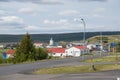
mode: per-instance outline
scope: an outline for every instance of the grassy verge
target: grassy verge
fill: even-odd
[[[95,65],[95,69],[97,70],[93,71],[91,70],[91,66],[90,65],[80,66],[66,66],[60,67],[46,68],[37,70],[32,73],[37,74],[66,74],[77,73],[90,72],[95,72],[102,71],[111,70],[120,69],[120,65],[115,65],[111,64],[113,65]]]
[[[120,53],[117,53],[117,57],[116,58],[116,54],[110,55],[111,56],[102,57],[94,59],[90,60],[92,59],[86,60],[81,61],[83,62],[92,62],[90,61],[95,62],[111,62],[120,61]]]

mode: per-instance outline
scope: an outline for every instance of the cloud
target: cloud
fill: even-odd
[[[23,20],[20,18],[16,16],[3,16],[5,17],[0,17],[0,21],[7,22],[16,22],[23,23]]]
[[[100,2],[104,2],[108,0],[77,0],[80,1],[87,1],[91,2],[95,1]]]
[[[99,8],[95,8],[93,12],[93,17],[101,18],[105,17],[104,14],[106,13],[106,9],[101,7],[97,7]]]
[[[105,16],[98,14],[94,14],[93,17],[100,18],[104,18]]]
[[[26,2],[38,4],[63,4],[62,1],[58,0],[0,0],[0,2],[24,2],[25,3]]]
[[[96,13],[101,13],[99,14],[106,12],[106,9],[104,8],[97,8],[93,11]]]
[[[9,30],[14,29],[21,29],[25,27],[25,25],[22,19],[16,16],[4,16],[0,17],[0,28],[5,30],[6,28],[6,30],[11,29]]]
[[[17,11],[20,13],[30,15],[35,16],[38,14],[36,13],[35,12],[32,8],[21,8],[21,9]]]
[[[40,27],[36,26],[28,26],[24,28],[25,30],[30,31],[35,31],[40,30]]]
[[[61,33],[68,32],[76,32],[83,31],[83,24],[79,23],[80,22],[76,22],[69,20],[65,19],[62,19],[58,20],[44,20],[43,22],[45,25],[44,29],[42,26],[41,30],[51,32],[52,31],[54,33],[60,33],[63,32]]]
[[[43,0],[40,2],[47,4],[45,3],[50,4],[62,4],[64,3],[60,0]]]
[[[53,20],[44,20],[43,23],[46,24],[59,25],[63,25],[68,24],[68,20],[64,19],[61,19],[57,21]]]
[[[75,15],[79,14],[79,11],[75,10],[67,10],[59,12],[59,15],[66,16]]]
[[[0,10],[0,16],[2,15],[6,15],[10,12],[8,12],[4,10]]]
[[[2,15],[6,13],[5,11],[1,10],[0,11],[0,15]]]

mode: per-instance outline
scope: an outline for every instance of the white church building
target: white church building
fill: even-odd
[[[52,40],[52,36],[49,42],[49,45],[45,47],[50,48],[62,48],[62,46],[55,45],[55,43],[53,39]]]

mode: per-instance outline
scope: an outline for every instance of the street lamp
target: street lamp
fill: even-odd
[[[82,21],[83,25],[83,29],[84,27],[83,32],[83,41],[85,47],[85,43],[86,35],[85,36],[86,29],[85,31],[86,26],[85,22],[83,18],[77,19],[79,18],[73,19],[76,21]]]
[[[81,18],[81,20],[83,23],[84,28],[83,37],[84,46],[85,46],[86,34],[85,36],[86,29],[85,31],[86,26],[85,22],[83,18]]]
[[[86,37],[85,34],[86,30],[85,32],[86,25],[85,22],[83,18],[81,18],[77,19],[79,18],[73,20],[81,22],[79,21],[82,21],[83,25],[83,45],[85,48],[85,41]],[[84,55],[86,51],[84,49],[83,51],[83,61],[84,59]]]

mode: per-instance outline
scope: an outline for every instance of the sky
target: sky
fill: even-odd
[[[27,32],[31,34],[49,34],[64,33],[83,32],[90,32],[113,31],[120,31],[120,0],[0,0],[0,34],[24,34]],[[84,19],[84,23],[83,21]]]

